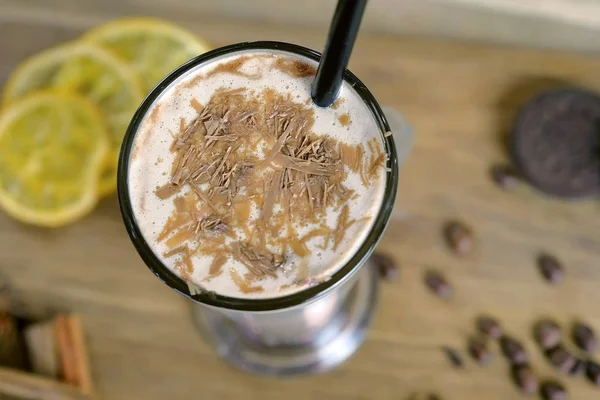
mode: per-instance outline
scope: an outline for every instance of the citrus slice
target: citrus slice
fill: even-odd
[[[188,31],[178,26],[159,19],[145,18],[127,18],[110,22],[92,30],[84,36],[83,40],[91,42],[109,50],[133,66],[137,73],[141,76],[146,93],[150,92],[153,88],[157,84],[172,71],[187,61],[209,50],[209,45]]]
[[[0,113],[0,206],[10,215],[23,222],[50,227],[63,226],[76,220],[92,210],[98,199],[98,180],[109,149],[109,137],[100,113],[95,105],[79,95],[47,92],[37,92],[11,104]]]
[[[21,64],[13,73],[6,85],[3,98],[5,102],[9,103],[31,92],[42,89],[53,89],[81,94],[99,107],[108,127],[111,138],[111,150],[106,161],[99,185],[100,195],[112,194],[116,187],[117,156],[119,152],[123,137],[132,116],[142,100],[143,94],[138,77],[131,68],[107,51],[91,44],[79,43],[72,43],[53,48],[38,54]]]

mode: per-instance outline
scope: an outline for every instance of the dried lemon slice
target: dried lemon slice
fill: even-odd
[[[41,226],[56,227],[73,222],[92,210],[98,199],[98,180],[109,149],[109,137],[98,108],[82,96],[62,93],[37,92],[11,104],[0,113],[0,206],[9,214],[20,221]]]
[[[144,97],[138,77],[129,66],[107,51],[91,44],[81,43],[72,43],[47,50],[34,56],[19,66],[12,74],[5,88],[3,97],[5,102],[9,103],[31,92],[42,89],[53,89],[81,94],[98,106],[109,130],[111,138],[111,150],[106,160],[99,185],[101,196],[114,192],[116,185],[117,158],[124,134],[132,116]]]
[[[113,21],[92,30],[84,36],[83,40],[104,47],[132,65],[143,81],[144,89],[148,92],[166,76],[176,68],[187,61],[209,50],[209,45],[205,42],[186,30],[175,25],[158,19],[146,18],[130,18]]]

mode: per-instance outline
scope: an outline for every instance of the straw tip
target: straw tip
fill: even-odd
[[[319,107],[325,108],[330,106],[334,103],[337,98],[337,94],[336,96],[329,95],[323,96],[318,96],[314,94],[313,93],[312,98],[313,103]]]

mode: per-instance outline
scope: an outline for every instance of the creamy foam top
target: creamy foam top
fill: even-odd
[[[129,167],[129,191],[135,218],[145,239],[159,259],[169,268],[192,284],[189,289],[214,291],[222,295],[240,298],[273,298],[293,293],[327,279],[348,262],[369,233],[381,206],[385,190],[386,172],[384,163],[369,165],[367,161],[383,149],[381,133],[374,117],[361,98],[349,84],[343,83],[338,101],[334,106],[322,109],[311,104],[310,95],[316,65],[314,61],[284,52],[251,51],[235,53],[196,67],[168,87],[148,110],[136,135]],[[365,149],[364,166],[356,172],[346,165],[339,166],[345,170],[343,185],[353,195],[346,201],[348,214],[346,221],[351,221],[334,251],[331,238],[323,235],[305,236],[322,226],[334,230],[342,217],[343,207],[328,207],[317,223],[297,224],[293,227],[311,253],[302,257],[285,244],[282,264],[278,267],[274,276],[268,275],[252,281],[251,286],[257,290],[242,290],[232,277],[248,276],[248,266],[233,256],[227,258],[217,275],[208,276],[215,257],[200,252],[190,257],[192,270],[181,270],[182,255],[169,255],[170,246],[157,239],[176,208],[173,199],[161,199],[156,193],[157,188],[169,183],[176,154],[171,151],[175,136],[199,117],[198,107],[205,106],[217,91],[243,88],[247,96],[271,89],[308,109],[313,117],[312,134],[352,146],[363,145]],[[248,229],[234,229],[225,241],[225,245],[250,239],[247,234],[254,235],[261,212],[261,205],[251,203]],[[256,154],[257,159],[265,159],[273,143],[263,143]],[[180,195],[195,195],[190,187],[181,188]],[[201,239],[186,242],[191,249],[203,243]],[[365,175],[369,171],[372,177],[365,184]],[[274,207],[274,213],[281,212],[281,204]]]

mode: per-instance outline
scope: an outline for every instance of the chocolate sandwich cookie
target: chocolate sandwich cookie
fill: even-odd
[[[533,186],[545,194],[566,199],[576,199],[590,197],[600,193],[600,97],[584,90],[571,88],[550,91],[536,97],[523,107],[517,119],[509,144],[512,155],[524,178]]]

